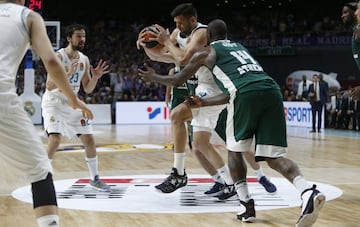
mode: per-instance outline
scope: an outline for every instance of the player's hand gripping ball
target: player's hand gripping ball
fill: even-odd
[[[143,34],[142,33],[142,38],[144,38],[144,41],[146,48],[151,49],[161,49],[162,47],[161,43],[160,45],[156,40],[149,40],[152,38],[156,38],[156,37],[153,32],[155,28],[152,26],[147,26],[142,30]]]

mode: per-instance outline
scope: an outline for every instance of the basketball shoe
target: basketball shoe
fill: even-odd
[[[302,211],[301,215],[296,224],[296,227],[306,227],[311,226],[315,223],[320,211],[325,203],[326,198],[325,195],[318,190],[316,189],[316,185],[314,184],[312,188],[307,189],[302,192],[301,197],[303,201],[302,207]]]
[[[265,189],[268,193],[275,193],[277,190],[276,186],[273,183],[268,180],[266,176],[262,176],[259,180],[259,182]]]
[[[214,196],[219,195],[223,190],[225,186],[224,184],[217,182],[215,182],[213,186],[208,190],[204,192],[204,194]]]
[[[255,210],[255,206],[254,201],[255,200],[251,199],[247,202],[241,201],[239,202],[245,207],[245,211],[242,213],[238,213],[237,215],[237,219],[244,222],[254,222],[256,218]]]
[[[224,188],[223,189],[222,193],[218,194],[220,195],[214,196],[216,197],[220,200],[225,200],[230,198],[236,195],[237,195],[236,188],[235,190],[235,186],[234,184],[230,185],[225,184]]]
[[[90,180],[90,183],[89,181],[90,186],[98,190],[98,191],[105,192],[109,192],[111,191],[110,186],[106,184],[102,181],[101,180],[97,174],[94,179],[95,180]]]
[[[155,186],[155,188],[163,193],[171,193],[178,189],[187,185],[187,175],[185,171],[184,170],[184,175],[179,175],[177,169],[173,167],[171,172],[169,176],[160,184]]]

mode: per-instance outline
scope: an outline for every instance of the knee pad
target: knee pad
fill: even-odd
[[[52,174],[50,173],[49,172],[45,180],[38,181],[31,184],[32,188],[33,202],[33,207],[34,209],[41,206],[52,205],[53,205],[57,206],[57,202],[55,188],[53,183]]]

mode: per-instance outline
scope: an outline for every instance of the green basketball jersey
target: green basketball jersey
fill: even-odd
[[[198,81],[195,75],[190,78],[183,84],[177,87],[173,87],[172,90],[172,96],[171,105],[171,109],[175,108],[176,106],[185,101],[185,97],[187,97],[195,94],[195,90],[197,86],[198,82]],[[176,67],[175,69],[175,73],[179,72],[183,67]]]
[[[195,95],[195,90],[198,84],[198,80],[196,75],[191,76],[188,80],[187,78],[187,80],[184,84],[183,86],[188,90],[188,95],[190,96]],[[184,66],[179,68],[181,69],[180,70],[184,68]]]
[[[234,95],[237,93],[243,93],[251,91],[255,91],[271,89],[280,89],[277,83],[267,74],[256,60],[252,57],[247,49],[242,44],[226,40],[221,40],[210,43],[210,45],[216,50],[216,63],[212,70],[217,84],[224,93],[230,95]]]

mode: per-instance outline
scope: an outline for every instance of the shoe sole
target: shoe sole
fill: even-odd
[[[304,215],[300,221],[296,224],[296,227],[308,227],[313,225],[316,221],[318,217],[320,211],[324,205],[326,200],[326,198],[324,194],[320,193],[314,197],[314,209],[312,213]]]
[[[238,220],[242,221],[243,222],[247,222],[251,223],[256,221],[256,217],[252,217],[246,218],[242,217],[241,220],[238,216]]]
[[[169,194],[176,191],[177,190],[170,192],[165,192],[159,189],[155,188],[155,191],[161,194]]]
[[[165,192],[160,189],[155,188],[155,191],[161,194],[169,194],[174,192],[178,189],[180,188],[177,188],[176,190],[169,192]]]
[[[94,186],[90,185],[90,187],[98,191],[99,192],[111,192],[111,188],[109,189],[104,189],[98,188]]]
[[[275,190],[272,192],[267,190],[267,186],[266,188],[265,184],[260,183],[260,180],[258,183],[264,188],[267,193],[271,194],[275,194],[277,191],[277,189],[275,185],[268,180],[270,184],[272,184],[274,186]]]
[[[219,198],[218,196],[214,196],[216,197],[221,201],[228,200],[234,197],[234,196],[238,196],[238,195],[236,192],[235,194],[230,196],[226,198]]]
[[[268,194],[273,195],[277,193],[277,190],[273,192],[270,192],[265,190]]]
[[[277,192],[277,188],[276,190],[272,192],[268,191],[264,185],[260,184],[261,185],[262,185],[265,191],[269,194],[276,194]]]
[[[221,194],[223,192],[221,191],[213,193],[205,193],[204,191],[204,195],[208,196],[215,197]]]
[[[155,186],[154,189],[155,187],[155,191],[163,194],[167,194],[172,193],[181,188],[186,186],[187,185],[182,185],[184,186],[181,186],[172,191],[165,192]]]

